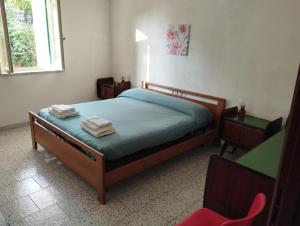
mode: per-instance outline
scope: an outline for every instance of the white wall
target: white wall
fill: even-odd
[[[14,77],[0,77],[0,128],[10,125],[21,123],[28,121],[28,117],[27,113],[29,110],[36,111],[44,107],[57,103],[73,103],[89,101],[96,99],[96,89],[95,82],[97,77],[109,75],[111,70],[111,44],[110,21],[110,0],[90,0],[86,1],[76,0],[61,0],[63,31],[66,40],[64,44],[65,54],[66,68],[65,72],[59,73],[54,73],[16,76]]]
[[[286,117],[289,111],[300,58],[300,40],[299,17],[300,0],[294,0],[156,0],[112,0],[112,70],[115,75],[130,74],[135,84],[140,86],[140,80],[147,79],[147,51],[150,51],[149,77],[150,81],[224,97],[229,101],[228,105],[237,104],[240,98],[246,99],[247,109],[251,114],[270,119],[282,115]],[[166,31],[168,24],[176,24],[187,23],[192,25],[189,57],[167,55],[166,44]],[[150,38],[143,42],[135,43],[135,29],[138,29]]]
[[[246,99],[248,111],[256,115],[267,118],[271,118],[288,113],[300,58],[300,30],[298,24],[299,16],[297,11],[300,7],[300,0],[241,0],[237,1],[229,0],[105,0],[91,0],[87,1],[73,0],[61,0],[62,12],[63,32],[66,39],[64,44],[66,67],[65,72],[7,77],[0,77],[0,127],[21,123],[27,121],[27,110],[37,111],[41,108],[57,103],[73,103],[96,100],[95,80],[100,76],[107,76],[112,72],[116,75],[131,75],[131,79],[136,85],[140,85],[140,81],[147,78],[147,50],[150,54],[149,80],[155,82],[225,97],[229,100],[229,105],[236,104],[240,97]],[[188,57],[172,56],[166,54],[166,28],[169,23],[188,23],[192,24],[190,52]],[[135,29],[139,29],[150,38],[146,41],[135,43]]]

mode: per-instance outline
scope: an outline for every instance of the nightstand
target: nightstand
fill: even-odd
[[[111,77],[107,78],[102,78],[97,80],[97,94],[98,98],[103,99],[109,99],[114,98],[124,91],[131,88],[131,84],[130,81],[127,81],[115,82],[113,78]]]
[[[119,82],[115,82],[115,96],[117,96],[122,93],[122,92],[127,90],[131,88],[131,84],[130,81],[123,81]]]
[[[234,107],[229,109],[224,110],[222,117],[221,136],[224,141],[220,155],[222,156],[228,147],[233,146],[232,153],[238,148],[249,150],[255,147],[276,133],[281,129],[282,119],[283,118],[279,118],[273,121],[271,121],[247,115],[243,117],[238,117],[238,107]]]

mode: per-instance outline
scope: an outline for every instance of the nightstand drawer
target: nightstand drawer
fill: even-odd
[[[241,142],[243,147],[247,149],[251,149],[255,147],[264,141],[264,138],[265,132],[261,130],[247,127],[244,127],[242,133]]]
[[[232,122],[230,121],[225,121],[224,124],[223,131],[223,135],[224,139],[228,140],[229,141],[234,143],[238,143],[239,144],[241,140],[242,136],[243,128],[244,127],[240,125]]]
[[[261,130],[249,127],[229,121],[225,120],[223,130],[223,138],[228,141],[232,143],[242,147],[246,149],[251,149],[263,142],[265,132]]]

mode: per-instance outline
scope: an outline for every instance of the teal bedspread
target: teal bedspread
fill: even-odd
[[[84,103],[73,105],[80,112],[80,116],[66,119],[59,119],[51,115],[47,109],[42,109],[39,114],[43,118],[60,128],[66,132],[94,148],[105,155],[106,160],[113,161],[134,153],[140,150],[157,146],[180,138],[190,133],[205,127],[211,122],[212,116],[208,109],[197,104],[155,92],[138,89],[132,89],[121,94],[118,98],[107,100]],[[115,130],[114,134],[99,138],[93,136],[83,130],[80,125],[81,120],[92,116],[98,116],[110,120]]]

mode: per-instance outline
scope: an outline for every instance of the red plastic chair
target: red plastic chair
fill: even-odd
[[[266,198],[264,194],[260,193],[258,194],[257,194],[250,208],[246,217],[241,219],[233,220],[227,218],[211,210],[206,208],[200,209],[192,214],[192,215],[182,221],[181,223],[177,224],[177,226],[251,226],[255,217],[259,215],[263,210],[265,206],[266,202]]]

